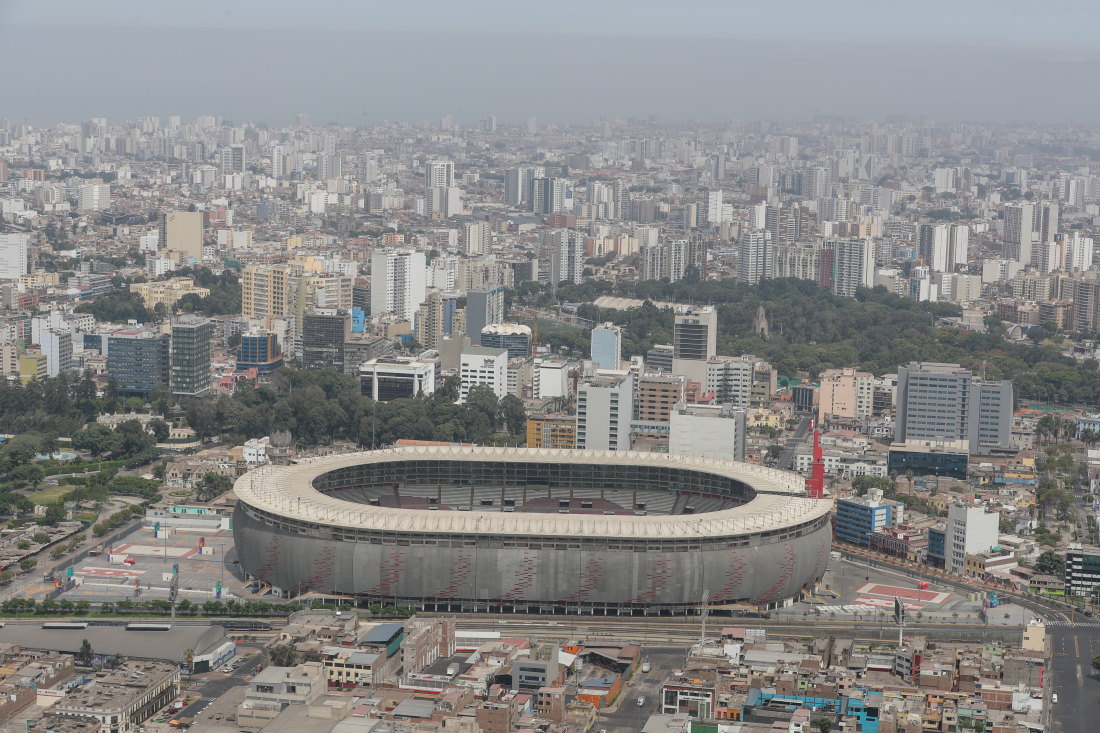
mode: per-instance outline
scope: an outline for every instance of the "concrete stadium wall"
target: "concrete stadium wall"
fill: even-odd
[[[797,595],[800,589],[822,577],[832,541],[829,522],[821,518],[813,530],[789,539],[769,538],[769,542],[731,548],[721,543],[701,544],[699,549],[672,549],[667,551],[601,550],[501,547],[500,538],[480,538],[471,546],[457,547],[410,544],[418,539],[415,535],[399,535],[386,545],[308,536],[268,525],[239,505],[234,516],[235,539],[242,570],[290,596],[311,590],[360,596],[367,600],[448,610],[509,609],[534,611],[563,606],[583,608],[660,608],[676,611],[695,607],[707,589],[712,603],[745,602],[772,608]],[[538,542],[578,542],[577,538],[516,538]]]

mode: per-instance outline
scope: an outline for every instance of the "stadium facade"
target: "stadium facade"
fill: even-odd
[[[807,498],[801,476],[750,464],[669,454],[541,449],[420,446],[307,459],[288,466],[270,466],[245,474],[236,481],[235,543],[243,571],[288,597],[311,591],[353,596],[360,600],[439,611],[626,614],[684,613],[696,608],[706,591],[712,604],[784,605],[820,578],[829,559],[831,502]]]

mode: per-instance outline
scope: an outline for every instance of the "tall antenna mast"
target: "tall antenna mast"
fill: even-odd
[[[700,641],[700,649],[702,649],[706,636],[706,627],[707,617],[709,610],[708,602],[709,598],[709,589],[704,589],[701,600],[700,607],[701,626]]]

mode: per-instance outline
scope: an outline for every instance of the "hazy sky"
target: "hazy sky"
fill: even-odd
[[[894,112],[919,113],[936,120],[1090,120],[1100,111],[1100,54],[1091,50],[1096,3],[1079,0],[999,0],[929,0],[908,4],[846,0],[787,0],[781,3],[722,0],[602,0],[414,2],[239,0],[47,0],[0,0],[0,43],[9,73],[0,98],[0,116],[39,123],[103,116],[116,120],[147,114],[220,114],[235,120],[288,121],[297,111],[344,123],[432,119],[449,112],[467,123],[494,112],[501,120],[585,121],[606,115],[656,115],[660,120],[797,119],[824,113],[879,119]]]

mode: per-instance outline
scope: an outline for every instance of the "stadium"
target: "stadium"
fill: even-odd
[[[234,540],[243,571],[285,597],[311,592],[355,597],[359,602],[403,605],[427,611],[630,614],[677,614],[695,611],[706,593],[711,604],[748,604],[762,609],[785,605],[822,576],[830,548],[829,501],[808,498],[799,475],[746,463],[655,453],[445,446],[416,446],[308,459],[286,466],[270,466],[245,474],[235,482]]]

